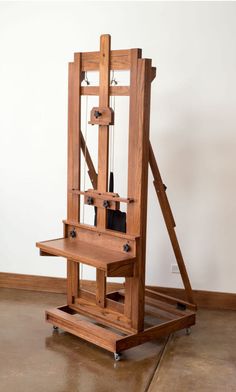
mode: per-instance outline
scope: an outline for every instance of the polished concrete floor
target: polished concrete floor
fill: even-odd
[[[114,362],[113,355],[108,352],[60,330],[53,332],[51,325],[44,321],[44,310],[59,305],[63,305],[66,301],[65,296],[58,294],[40,293],[20,290],[0,289],[0,392],[7,392],[121,392],[134,392],[145,391],[150,383],[155,371],[165,343],[165,339],[151,342],[127,351],[120,362]]]
[[[183,331],[180,331],[171,337],[166,347],[161,361],[150,385],[148,392],[232,392],[236,392],[236,312],[232,311],[198,310],[197,324],[192,329],[191,335],[186,337]]]
[[[114,392],[197,392],[212,391],[227,392],[236,391],[236,312],[226,311],[198,311],[198,323],[192,330],[192,334],[187,336],[181,331],[170,337],[168,341],[164,339],[151,342],[125,352],[122,361],[115,363],[111,354],[71,335],[62,331],[52,331],[52,327],[44,321],[44,310],[65,303],[64,295],[33,292],[20,290],[0,289],[0,392]]]

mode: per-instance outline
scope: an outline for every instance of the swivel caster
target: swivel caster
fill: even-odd
[[[116,353],[115,351],[114,355],[114,359],[116,362],[120,361],[121,357],[121,354],[120,353]]]
[[[186,328],[186,335],[190,335],[191,333],[191,328],[189,327],[190,328]]]
[[[53,330],[58,330],[58,327],[54,325],[53,326]]]

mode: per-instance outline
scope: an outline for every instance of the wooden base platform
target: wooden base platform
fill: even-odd
[[[166,336],[175,331],[187,328],[195,324],[195,319],[196,315],[194,311],[188,308],[188,303],[169,297],[165,298],[162,294],[156,293],[146,289],[145,306],[145,326],[143,331],[139,332],[129,331],[124,332],[124,330],[114,326],[107,321],[104,324],[99,317],[88,317],[73,306],[66,305],[46,311],[46,320],[54,326],[58,327],[83,339],[114,353],[120,353],[125,350],[144,343],[151,340]],[[114,298],[122,298],[123,294],[122,290],[109,295]]]

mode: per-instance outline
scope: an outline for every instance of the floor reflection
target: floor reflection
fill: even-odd
[[[95,392],[116,391],[123,391],[127,388],[130,392],[144,391],[146,383],[153,373],[165,343],[164,339],[147,343],[141,346],[123,352],[121,361],[115,362],[113,358],[113,354],[93,345],[59,329],[51,332],[53,334],[45,339],[45,344],[47,349],[52,351],[56,354],[62,356],[65,364],[64,377],[65,377],[64,384],[65,391],[74,391],[87,392],[91,391]]]

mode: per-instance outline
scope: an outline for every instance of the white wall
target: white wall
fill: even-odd
[[[72,60],[74,51],[93,51],[99,48],[99,34],[111,33],[113,49],[137,47],[143,48],[143,55],[152,59],[158,70],[158,78],[153,82],[151,122],[151,137],[177,223],[177,232],[189,272],[193,288],[234,292],[236,283],[235,236],[236,204],[235,166],[236,128],[236,4],[232,2],[189,3],[121,2],[107,3],[43,2],[39,3],[0,3],[0,128],[1,132],[0,155],[1,180],[0,185],[1,204],[0,271],[55,276],[65,276],[65,262],[61,259],[39,257],[35,241],[59,237],[63,231],[61,221],[66,215],[67,75],[67,62]],[[147,283],[181,287],[180,276],[169,271],[174,260],[150,177],[148,241],[148,260]],[[91,278],[87,272],[85,278]]]

